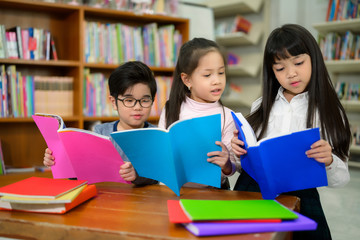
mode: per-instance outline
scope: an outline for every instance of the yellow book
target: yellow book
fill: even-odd
[[[20,203],[31,204],[35,204],[33,203],[40,204],[49,204],[66,203],[70,203],[84,190],[87,185],[84,185],[80,187],[75,189],[70,192],[60,196],[54,199],[55,198],[40,198],[22,197],[8,196],[4,196],[0,198],[0,202]]]

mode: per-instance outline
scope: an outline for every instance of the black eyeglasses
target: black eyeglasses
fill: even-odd
[[[122,99],[118,98],[116,99],[120,101],[121,101],[125,107],[131,108],[134,107],[139,101],[140,106],[144,108],[150,108],[153,102],[152,98],[149,97],[145,97],[140,99],[136,99],[132,97],[126,97]]]

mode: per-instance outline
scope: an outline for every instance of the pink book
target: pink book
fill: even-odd
[[[22,40],[22,45],[23,55],[23,59],[30,59],[30,55],[28,47],[29,43],[29,33],[28,29],[23,29],[21,30]]]
[[[119,153],[111,141],[109,137],[85,130],[76,128],[65,128],[64,122],[60,116],[49,114],[35,114],[33,118],[41,132],[49,148],[52,150],[55,157],[55,164],[52,168],[54,178],[66,178],[75,177],[79,180],[87,180],[89,184],[100,182],[110,182],[131,183],[122,179],[119,173],[120,167],[124,163]]]

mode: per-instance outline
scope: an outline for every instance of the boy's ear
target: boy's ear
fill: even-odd
[[[114,110],[117,110],[116,99],[112,96],[110,94],[109,98],[109,102],[110,101]]]
[[[185,85],[186,85],[189,90],[191,87],[190,77],[189,75],[185,73],[181,73],[181,78],[184,84]]]

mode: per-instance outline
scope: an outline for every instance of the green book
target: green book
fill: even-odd
[[[181,199],[180,203],[183,209],[187,214],[190,219],[194,221],[215,220],[224,220],[247,219],[296,219],[298,216],[293,212],[281,204],[274,200],[203,200]]]

